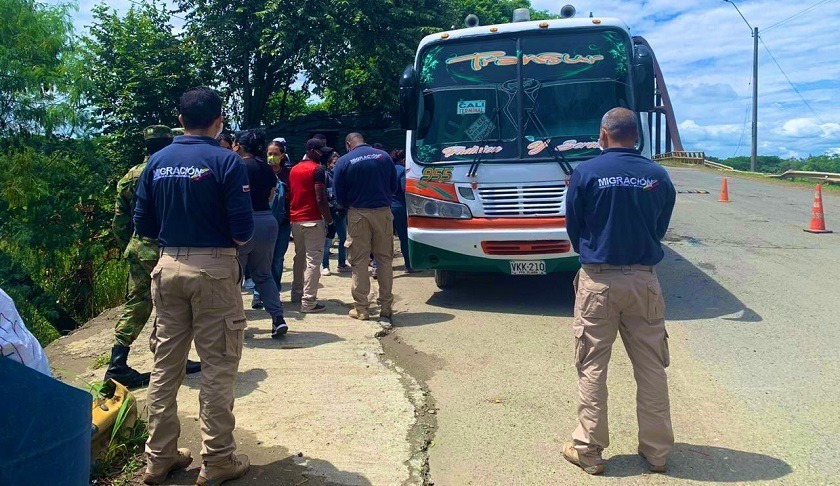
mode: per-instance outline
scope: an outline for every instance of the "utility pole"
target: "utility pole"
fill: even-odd
[[[753,90],[752,97],[752,135],[750,167],[752,172],[756,172],[757,162],[758,126],[758,58],[759,30],[756,26],[754,29],[741,12],[733,0],[722,0],[733,5],[741,17],[750,29],[754,40],[753,65],[753,71],[752,86]]]
[[[752,98],[752,134],[751,155],[750,166],[752,172],[756,172],[757,162],[758,127],[758,57],[759,35],[759,30],[756,26],[753,31],[754,45],[753,68],[753,78],[752,85],[753,89]]]

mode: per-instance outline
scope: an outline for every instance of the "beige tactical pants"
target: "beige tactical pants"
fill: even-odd
[[[293,264],[293,279],[290,299],[294,302],[300,299],[302,311],[311,310],[317,303],[317,294],[320,277],[320,273],[326,235],[326,226],[324,221],[315,222],[292,222],[292,236],[294,240],[295,252]]]
[[[373,209],[350,208],[347,215],[348,237],[345,245],[349,251],[349,258],[352,270],[352,284],[351,291],[357,311],[367,311],[369,305],[370,279],[368,271],[369,257],[372,252],[377,264],[377,273],[379,292],[377,303],[383,313],[391,313],[393,301],[392,287],[393,283],[393,271],[392,264],[394,252],[393,245],[393,215],[389,207]]]
[[[180,433],[180,425],[177,413],[177,393],[184,377],[187,357],[193,338],[202,366],[201,387],[199,397],[203,460],[212,463],[224,459],[236,449],[233,433],[235,418],[233,413],[234,397],[234,384],[243,344],[246,322],[239,285],[240,270],[234,248],[165,248],[152,274],[151,291],[157,313],[150,339],[150,346],[154,356],[154,365],[148,390],[149,434],[146,446],[149,462],[167,464],[177,456],[177,443]]]
[[[618,333],[621,337],[633,367],[637,388],[637,412],[639,449],[652,465],[663,465],[674,443],[670,414],[666,368],[669,364],[668,338],[664,321],[664,301],[656,274],[652,267],[637,266],[619,267],[604,265],[584,265],[575,280],[576,296],[573,327],[576,339],[576,365],[578,369],[579,404],[578,408],[579,424],[573,434],[575,446],[581,456],[596,457],[609,445],[609,435],[607,409],[607,372],[613,344]]]

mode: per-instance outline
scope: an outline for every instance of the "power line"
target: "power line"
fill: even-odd
[[[747,123],[750,111],[750,105],[746,103],[744,120],[741,135],[740,135],[738,144],[733,154],[733,157],[737,156],[737,154],[740,149],[742,145],[743,138],[746,131],[748,125]],[[751,87],[751,82],[747,85]]]
[[[810,11],[814,9],[823,4],[824,4],[829,2],[833,0],[821,0],[807,8],[776,23],[762,30],[765,33],[774,28],[780,26],[785,23]]]
[[[761,43],[770,56],[791,87],[801,100],[815,116],[820,123],[825,123],[822,119],[812,107],[791,80],[775,57],[764,42],[762,38],[758,37]]]

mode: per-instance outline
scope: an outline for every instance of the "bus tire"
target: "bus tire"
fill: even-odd
[[[454,287],[457,280],[457,275],[454,271],[448,270],[435,270],[434,277],[435,283],[439,289],[443,290]]]

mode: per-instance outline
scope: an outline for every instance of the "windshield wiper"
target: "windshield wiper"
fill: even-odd
[[[492,119],[494,126],[479,143],[479,148],[478,152],[472,161],[467,173],[467,177],[475,177],[478,169],[482,161],[483,150],[487,143],[491,141],[501,141],[502,137],[500,123],[500,116],[501,111],[497,103],[493,113]],[[494,139],[489,138],[495,130],[498,132],[498,138]]]
[[[571,176],[573,169],[564,154],[560,151],[556,150],[557,146],[549,135],[547,130],[536,114],[536,101],[534,107],[528,110],[529,119],[533,122],[535,127],[540,133],[542,138],[542,142],[545,143],[550,153],[559,164],[561,168],[567,176]]]

